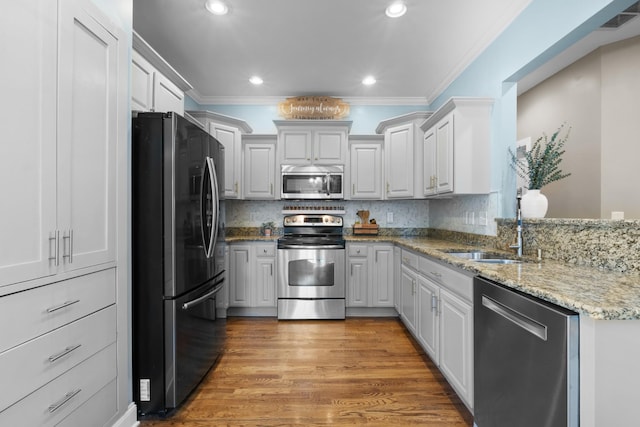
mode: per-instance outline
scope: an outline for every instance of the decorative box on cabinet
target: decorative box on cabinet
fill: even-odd
[[[384,139],[382,135],[376,135],[374,136],[352,136],[349,138],[350,154],[350,168],[349,175],[351,192],[349,198],[354,199],[380,200],[383,198],[382,185],[382,161],[383,143]]]
[[[432,113],[428,112],[416,112],[392,118],[381,122],[376,129],[376,133],[384,135],[384,148],[383,157],[385,182],[384,195],[385,199],[405,198],[424,198],[423,194],[414,190],[422,187],[423,166],[422,168],[423,133],[419,126]]]
[[[490,193],[491,167],[490,123],[493,100],[485,98],[452,98],[420,125],[424,132],[423,147],[423,156],[424,172],[422,176],[422,192],[424,196],[433,196],[443,194],[485,194]]]
[[[144,40],[133,30],[133,42],[131,77],[131,100],[132,110],[165,112],[172,111],[184,115],[184,93],[194,88]]]
[[[188,110],[189,115],[204,125],[205,129],[221,143],[225,149],[225,172],[224,176],[225,194],[225,198],[236,199],[241,199],[243,194],[242,169],[242,139],[243,135],[252,133],[253,129],[243,120],[209,111]]]
[[[243,172],[244,177],[242,186],[244,199],[263,199],[272,200],[276,198],[276,190],[278,187],[278,176],[276,173],[276,161],[275,157],[276,147],[276,135],[243,135],[242,139],[244,163]]]
[[[278,161],[280,165],[307,165],[311,164],[324,165],[346,165],[348,136],[352,122],[339,120],[274,120],[278,133],[278,146],[279,156]]]

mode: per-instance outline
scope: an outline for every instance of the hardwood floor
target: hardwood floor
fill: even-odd
[[[166,419],[142,421],[141,427],[185,426],[310,426],[331,425],[340,426],[364,424],[374,426],[473,426],[472,417],[430,360],[415,343],[399,320],[391,318],[349,318],[344,321],[281,321],[271,318],[229,318],[227,322],[227,338],[225,352],[200,386],[182,407]]]

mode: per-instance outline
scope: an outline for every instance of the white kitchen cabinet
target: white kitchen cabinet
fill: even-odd
[[[275,243],[262,243],[250,242],[248,243],[233,243],[229,245],[229,293],[230,297],[229,308],[276,308],[276,286]]]
[[[5,139],[12,142],[1,145],[0,175],[3,183],[3,205],[13,207],[5,210],[0,232],[0,239],[6,243],[0,246],[0,286],[99,264],[115,261],[116,155],[118,133],[111,130],[117,126],[118,102],[118,41],[80,2],[60,2],[59,10],[56,2],[35,2],[35,7],[42,19],[33,19],[31,8],[17,7],[2,20],[3,29],[22,43],[7,43],[3,53],[5,60],[22,66],[2,68],[7,81],[27,83],[7,85],[8,95],[18,103],[6,112]],[[60,30],[59,36],[54,20],[48,19],[59,14]],[[92,79],[79,78],[91,74]]]
[[[131,110],[166,112],[172,111],[184,115],[184,108],[185,92],[192,89],[191,85],[181,76],[149,45],[133,30],[133,45],[131,69]]]
[[[466,405],[472,410],[473,406],[473,278],[469,276],[423,256],[419,256],[418,261],[419,302],[418,309],[419,326],[417,332],[417,339]]]
[[[424,196],[435,196],[443,194],[485,194],[490,192],[491,168],[490,143],[490,125],[492,100],[483,98],[452,98],[421,124],[420,128],[424,131],[422,160],[424,165],[422,180],[422,192]]]
[[[426,131],[424,137],[424,178],[423,183],[425,196],[444,193],[448,193],[453,191],[453,124],[454,116],[450,113],[435,126]]]
[[[263,135],[246,135],[242,137],[243,144],[244,162],[243,199],[263,199],[272,200],[276,198],[277,183],[275,154],[276,148],[276,140],[275,136]]]
[[[350,169],[349,174],[351,189],[350,199],[380,200],[383,198],[382,187],[382,152],[383,136],[378,136],[364,137],[359,136],[350,138]]]
[[[225,172],[224,177],[225,197],[229,199],[241,199],[243,194],[242,169],[242,140],[243,134],[248,134],[252,132],[252,128],[243,120],[208,111],[191,110],[187,112],[195,119],[202,123],[205,129],[223,145],[225,149]]]
[[[404,199],[425,197],[415,189],[422,187],[423,166],[422,162],[423,142],[423,132],[419,126],[432,113],[428,112],[415,112],[383,121],[376,127],[376,133],[384,135],[384,149],[383,156],[385,185],[384,190],[384,198],[389,199]]]
[[[417,273],[404,264],[403,263],[401,270],[401,317],[405,325],[410,332],[415,335],[416,330],[417,310],[416,312],[417,302],[416,294],[417,288]]]
[[[348,276],[347,280],[346,307],[368,307],[368,294],[367,290],[369,283],[369,264],[368,249],[367,245],[362,244],[354,245],[348,244],[348,251],[347,268]]]
[[[376,243],[349,243],[347,245],[347,307],[365,307],[369,308],[388,307],[394,307],[394,253],[392,244]]]
[[[278,160],[280,165],[346,165],[348,136],[352,121],[330,120],[273,120],[278,130]]]

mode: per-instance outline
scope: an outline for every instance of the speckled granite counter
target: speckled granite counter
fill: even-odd
[[[452,241],[423,237],[377,236],[357,236],[349,235],[344,237],[349,242],[378,242],[393,243],[400,246],[431,257],[457,268],[482,276],[526,293],[567,308],[597,320],[627,320],[631,319],[640,320],[640,273],[622,273],[597,269],[592,267],[574,265],[562,262],[546,260],[541,262],[527,261],[517,264],[485,264],[459,258],[446,254],[451,251],[478,249],[490,252],[500,252],[494,249],[457,243]],[[275,242],[279,236],[263,236],[251,233],[239,233],[225,238],[226,242],[271,241]],[[513,258],[513,252],[504,252],[506,258]]]
[[[640,319],[640,275],[633,273],[620,273],[600,270],[589,267],[581,267],[553,261],[528,261],[518,264],[484,264],[447,255],[446,251],[459,250],[482,249],[491,252],[498,252],[492,249],[480,248],[459,244],[449,241],[426,238],[394,237],[362,237],[348,236],[346,241],[357,242],[391,242],[412,250],[432,257],[451,265],[496,281],[510,287],[554,303],[595,319],[619,320]],[[513,257],[513,253],[504,253],[509,257]]]

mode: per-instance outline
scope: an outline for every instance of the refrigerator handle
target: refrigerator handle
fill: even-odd
[[[215,246],[217,242],[217,238],[219,230],[219,221],[220,205],[219,203],[220,197],[217,176],[217,172],[215,167],[215,163],[211,157],[207,157],[210,164],[210,169],[212,177],[212,194],[214,206],[214,210],[212,218],[213,226],[211,232],[211,244],[209,253],[207,257],[212,257],[215,250]]]
[[[217,219],[216,207],[213,205],[216,195],[214,171],[211,168],[213,163],[211,157],[206,157],[204,163],[202,175],[200,196],[201,210],[201,232],[203,243],[203,247],[206,257],[209,258],[212,256],[214,244],[213,240],[215,237],[215,223],[214,219]],[[207,183],[211,188],[211,195],[207,194]],[[211,201],[206,200],[208,195],[211,197]]]

